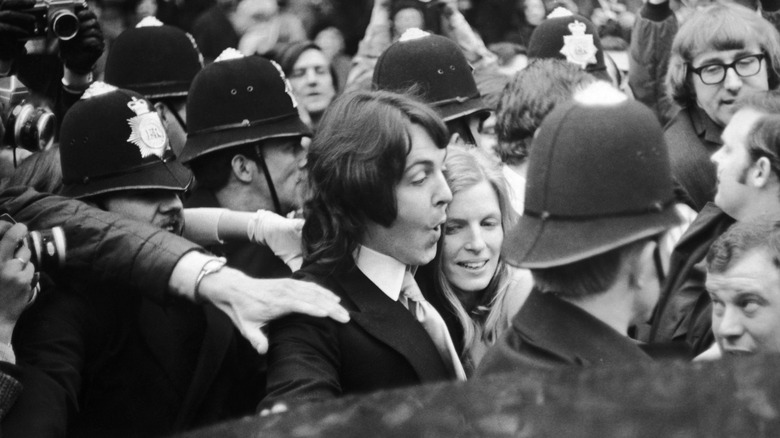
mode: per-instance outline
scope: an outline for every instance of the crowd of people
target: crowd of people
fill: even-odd
[[[63,5],[32,0],[0,1],[0,178],[0,431],[7,436],[160,436],[257,413],[269,415],[307,403],[430,382],[477,380],[496,373],[674,360],[718,360],[758,353],[780,353],[780,130],[780,1],[648,2],[567,0],[384,0],[364,1],[262,0],[89,2]]]

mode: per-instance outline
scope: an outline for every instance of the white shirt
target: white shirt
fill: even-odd
[[[513,207],[519,215],[523,215],[524,207],[526,179],[517,173],[506,165],[502,165],[502,172],[509,188],[510,201]]]
[[[373,283],[393,301],[397,301],[400,295],[406,269],[406,265],[391,257],[361,245],[360,244],[353,255],[358,269]]]

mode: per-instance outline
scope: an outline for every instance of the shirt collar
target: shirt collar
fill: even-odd
[[[359,245],[353,254],[356,265],[364,275],[390,298],[395,302],[399,298],[406,270],[406,265],[391,257],[371,249],[365,246]]]
[[[691,120],[695,131],[699,137],[703,137],[707,141],[716,145],[722,145],[722,141],[721,136],[723,128],[714,121],[700,108],[696,107],[691,113]]]

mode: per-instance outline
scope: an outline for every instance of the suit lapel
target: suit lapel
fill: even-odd
[[[353,266],[342,274],[337,274],[334,278],[343,290],[345,295],[355,304],[359,311],[351,314],[352,320],[371,335],[404,356],[415,370],[422,381],[439,380],[453,377],[444,363],[430,336],[422,326],[403,305],[390,299],[357,268]]]

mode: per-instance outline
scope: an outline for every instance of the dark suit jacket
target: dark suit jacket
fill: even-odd
[[[326,399],[347,394],[366,392],[454,378],[445,365],[433,342],[423,327],[401,303],[391,300],[351,262],[346,268],[336,270],[317,264],[312,264],[297,272],[293,277],[320,284],[341,297],[341,303],[350,313],[351,321],[344,325],[328,318],[318,318],[301,315],[292,315],[271,324],[267,396],[264,404],[271,404],[282,399],[289,403]]]
[[[550,369],[565,366],[615,365],[633,362],[650,362],[651,358],[632,340],[616,331],[584,310],[549,293],[542,293],[534,289],[518,313],[514,316],[511,326],[485,356],[476,371],[479,376],[532,368]]]
[[[252,413],[261,396],[264,382],[259,372],[259,356],[235,334],[230,320],[213,306],[200,307],[182,300],[173,300],[163,306],[141,297],[129,295],[123,299],[114,298],[101,302],[84,294],[51,289],[40,296],[34,307],[25,312],[14,337],[20,363],[23,368],[42,372],[22,379],[25,389],[19,402],[3,423],[4,436],[35,437],[72,436],[158,436]]]
[[[712,203],[708,203],[691,224],[676,245],[670,259],[669,273],[664,284],[653,318],[649,338],[641,340],[654,343],[684,342],[690,349],[691,358],[708,349],[715,340],[711,330],[711,301],[705,287],[706,273],[703,261],[713,242],[736,221]]]
[[[672,174],[676,182],[680,184],[693,202],[692,208],[700,212],[707,202],[713,201],[717,189],[716,168],[709,158],[722,146],[721,134],[723,129],[708,117],[705,112],[697,108],[682,108],[665,127],[665,138],[668,145]]]

